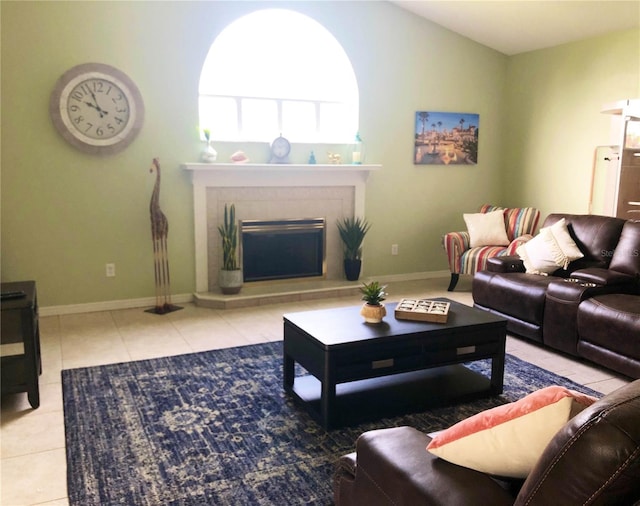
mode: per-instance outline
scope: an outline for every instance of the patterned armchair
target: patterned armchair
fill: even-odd
[[[447,254],[451,275],[451,280],[447,291],[453,291],[458,281],[460,274],[471,274],[486,269],[487,261],[491,257],[507,255],[515,255],[518,247],[532,238],[536,230],[540,217],[540,213],[537,209],[528,207],[522,208],[506,208],[485,204],[480,209],[480,214],[503,209],[507,236],[510,242],[509,246],[486,246],[470,247],[470,236],[468,231],[452,232],[443,235],[443,246]]]

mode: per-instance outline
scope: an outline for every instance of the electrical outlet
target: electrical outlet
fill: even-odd
[[[394,255],[398,255],[398,244],[392,244],[391,249],[391,254]]]
[[[115,268],[115,264],[113,263],[109,263],[105,265],[106,277],[115,277],[116,275]]]

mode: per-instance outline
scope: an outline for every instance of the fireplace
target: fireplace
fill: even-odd
[[[324,218],[308,219],[252,220],[240,221],[242,264],[245,282],[265,280],[317,277],[323,277],[326,272],[325,222]]]
[[[335,222],[346,216],[364,216],[366,182],[370,172],[382,169],[380,165],[214,164],[182,164],[183,169],[191,173],[194,203],[195,275],[197,293],[218,292],[218,273],[221,261],[221,244],[217,228],[222,222],[225,203],[235,203],[237,216],[243,220],[255,219],[272,220],[282,218],[291,219],[303,216],[324,216],[326,223],[325,257],[326,269],[325,280],[337,280],[345,278],[342,263],[342,248]]]

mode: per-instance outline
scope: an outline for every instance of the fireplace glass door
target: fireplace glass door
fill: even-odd
[[[318,277],[323,277],[326,271],[325,252],[325,218],[308,219],[262,220],[241,220],[241,248],[244,282],[267,280]]]

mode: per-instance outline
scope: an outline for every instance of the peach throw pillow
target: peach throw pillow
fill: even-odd
[[[447,429],[436,434],[427,447],[429,452],[452,463],[494,475],[506,477],[525,478],[531,470],[552,438],[568,420],[597,400],[596,398],[558,386],[551,386],[537,391],[515,402],[484,411],[458,423]]]

